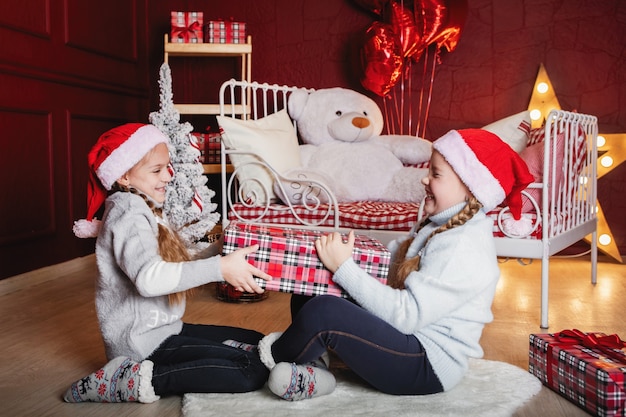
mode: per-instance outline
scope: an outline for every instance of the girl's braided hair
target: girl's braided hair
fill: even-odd
[[[401,289],[405,288],[404,283],[409,274],[414,271],[419,269],[420,259],[419,255],[411,258],[405,259],[408,250],[414,238],[409,238],[400,244],[390,268],[387,284],[394,288]],[[450,218],[447,222],[432,232],[426,241],[425,246],[431,238],[435,235],[462,225],[471,219],[480,209],[483,205],[473,196],[468,200],[466,205],[456,214]],[[420,224],[419,229],[425,226],[430,221],[427,219]]]
[[[180,236],[173,230],[159,222],[158,225],[158,242],[159,252],[163,260],[167,262],[183,262],[193,260]],[[162,218],[162,208],[158,207],[145,195],[135,188],[123,186],[115,182],[112,187],[112,192],[118,191],[127,192],[137,195],[143,198],[146,203],[156,216]],[[188,289],[188,290],[167,295],[170,305],[178,304],[185,300],[185,298],[194,294],[196,289]]]

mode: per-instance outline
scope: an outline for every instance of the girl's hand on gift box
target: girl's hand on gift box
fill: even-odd
[[[273,279],[270,275],[248,263],[246,259],[247,255],[258,250],[259,245],[254,245],[239,249],[221,258],[221,265],[222,275],[225,281],[232,285],[237,291],[252,293],[262,293],[265,291],[254,281],[254,276],[258,277],[265,280],[269,280]]]
[[[346,242],[339,232],[334,232],[321,237],[315,241],[315,246],[318,256],[326,268],[327,268],[333,273],[347,260],[352,257],[355,239],[354,232],[351,230],[348,234]]]

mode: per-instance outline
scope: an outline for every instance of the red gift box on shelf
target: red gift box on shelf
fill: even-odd
[[[192,132],[192,135],[195,137],[197,146],[201,153],[200,162],[206,164],[217,164],[221,163],[221,135],[218,133],[204,133]]]
[[[242,44],[246,43],[246,23],[220,20],[206,22],[208,23],[204,25],[204,41],[207,43],[227,43]]]
[[[179,12],[171,11],[171,30],[170,43],[203,43],[203,12]]]
[[[221,135],[218,133],[207,133],[205,141],[205,163],[210,164],[217,164],[221,163]]]
[[[546,385],[578,406],[597,416],[626,416],[626,393],[625,389],[626,369],[626,344],[616,335],[606,335],[602,333],[584,333],[575,329],[552,334],[530,334],[529,372],[536,376]]]
[[[243,247],[259,244],[259,248],[255,253],[248,255],[248,262],[275,278],[271,281],[256,279],[260,286],[268,290],[278,291],[306,295],[317,295],[328,294],[348,298],[348,294],[332,281],[332,273],[323,266],[316,253],[314,242],[320,236],[329,232],[315,230],[286,228],[269,225],[251,224],[233,221],[224,230],[223,254],[227,254]],[[364,235],[356,235],[353,258],[358,265],[371,275],[385,284],[390,262],[390,252],[382,243],[377,240]]]

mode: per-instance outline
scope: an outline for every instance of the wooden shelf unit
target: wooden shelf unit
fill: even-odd
[[[219,164],[203,164],[204,172],[204,174],[217,174],[221,173],[221,165]],[[227,164],[226,167],[226,172],[228,173],[232,173],[234,168],[231,164]]]
[[[169,63],[169,57],[218,57],[239,58],[241,79],[246,81],[251,82],[251,72],[252,40],[249,34],[246,39],[248,41],[244,44],[198,43],[169,43],[169,34],[164,34],[164,62]],[[174,106],[181,115],[219,115],[220,111],[219,104],[215,103],[180,104],[175,103]],[[204,174],[219,174],[221,170],[221,164],[203,164]],[[236,114],[250,113],[244,106],[238,105],[235,110]],[[229,164],[227,167],[227,172],[233,172],[233,167]]]

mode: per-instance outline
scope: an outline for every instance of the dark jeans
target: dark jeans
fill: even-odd
[[[290,326],[272,346],[272,354],[276,362],[287,362],[306,363],[317,359],[328,349],[332,350],[347,366],[368,383],[380,391],[388,394],[407,395],[429,394],[443,391],[441,384],[433,370],[421,344],[415,336],[403,334],[387,323],[350,301],[334,296],[315,296],[304,304]]]
[[[296,294],[292,294],[290,298],[290,310],[292,321],[297,315],[306,302],[307,302],[315,296],[308,296]]]
[[[165,395],[191,393],[233,393],[253,391],[262,387],[267,380],[269,372],[260,360],[257,349],[251,352],[222,344],[223,341],[230,339],[256,346],[264,334],[250,330],[232,327],[204,325],[184,324],[181,334],[170,336],[147,359],[154,362],[152,383],[157,395]]]

